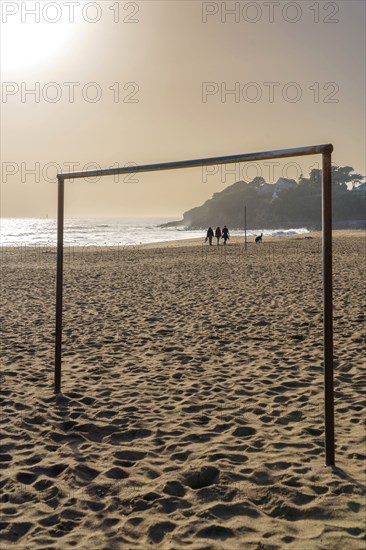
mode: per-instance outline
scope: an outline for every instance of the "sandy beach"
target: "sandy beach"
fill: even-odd
[[[0,538],[2,548],[31,549],[190,549],[194,550],[365,549],[366,442],[364,425],[365,389],[365,235],[362,231],[334,232],[334,313],[336,468],[324,467],[323,407],[321,234],[265,239],[263,245],[254,245],[252,237],[244,254],[242,239],[231,239],[226,247],[203,245],[203,239],[167,244],[119,248],[88,247],[65,249],[63,375],[61,396],[53,395],[55,280],[55,250],[39,248],[2,248],[1,325],[1,505]]]

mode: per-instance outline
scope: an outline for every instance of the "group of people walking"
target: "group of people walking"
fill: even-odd
[[[212,240],[214,236],[217,240],[217,245],[221,244],[220,243],[220,239],[222,238],[223,240],[223,244],[226,245],[226,243],[230,236],[229,231],[226,225],[225,225],[221,231],[219,225],[214,232],[211,226],[208,228],[206,236],[205,242],[209,241],[209,245],[212,245]]]
[[[217,241],[217,245],[219,246],[221,237],[223,239],[223,243],[225,246],[228,239],[229,239],[230,235],[229,231],[226,225],[225,224],[222,230],[221,230],[219,226],[216,228],[215,233],[213,230],[211,226],[208,228],[205,240],[205,242],[209,241],[209,245],[212,245],[212,241],[213,237],[215,237]],[[263,233],[260,234],[255,237],[255,243],[258,244],[262,243]]]

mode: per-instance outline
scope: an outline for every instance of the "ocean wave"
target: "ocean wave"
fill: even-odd
[[[182,225],[175,227],[162,227],[158,225],[165,220],[154,221],[150,218],[134,220],[118,219],[105,220],[91,219],[65,219],[64,240],[66,246],[127,246],[177,240],[184,240],[204,237],[206,233],[205,229],[192,230]],[[0,242],[2,246],[40,245],[55,246],[57,238],[56,220],[42,219],[10,219],[2,218],[1,223],[1,237]],[[252,237],[261,233],[265,236],[285,236],[305,233],[309,231],[305,228],[297,229],[255,230],[247,231],[247,236]],[[231,230],[231,236],[244,236],[244,230]]]

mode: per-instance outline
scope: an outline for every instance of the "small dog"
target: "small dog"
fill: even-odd
[[[263,233],[261,233],[261,235],[256,237],[255,240],[256,243],[259,244],[257,243],[262,243],[262,239]]]

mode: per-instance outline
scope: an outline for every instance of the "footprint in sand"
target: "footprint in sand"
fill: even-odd
[[[184,484],[188,486],[193,489],[199,489],[213,484],[217,482],[219,478],[219,471],[216,467],[210,466],[203,466],[198,469],[187,471],[183,475]]]
[[[155,524],[150,527],[148,531],[148,536],[151,541],[156,544],[161,542],[167,533],[171,533],[177,525],[169,521],[163,521]]]
[[[201,538],[205,538],[223,540],[234,537],[235,535],[232,529],[218,525],[211,525],[202,529],[197,532],[197,537]]]
[[[254,435],[256,432],[257,431],[253,428],[245,426],[241,426],[237,428],[236,428],[232,434],[233,436],[240,437],[248,437]]]

